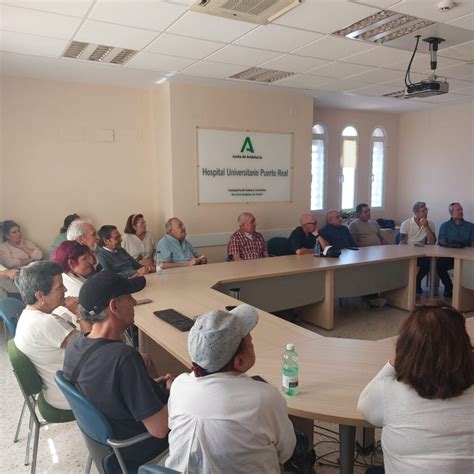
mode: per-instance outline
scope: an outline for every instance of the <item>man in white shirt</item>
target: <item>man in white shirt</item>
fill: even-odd
[[[413,209],[414,216],[402,222],[400,230],[400,244],[411,244],[423,246],[424,244],[433,245],[436,243],[435,224],[427,219],[428,213],[428,209],[425,202],[414,202]],[[430,272],[430,261],[429,257],[421,257],[417,259],[417,264],[419,268],[416,279],[416,292],[422,295],[421,281]]]
[[[288,417],[286,401],[276,388],[269,384],[253,379],[244,374],[255,364],[255,354],[250,333],[257,323],[259,316],[253,307],[243,304],[228,313],[223,311],[213,311],[198,318],[189,334],[188,348],[193,364],[193,372],[181,374],[173,383],[168,404],[170,433],[169,437],[170,453],[166,466],[185,473],[280,473],[280,466],[292,456],[296,443],[294,429]]]

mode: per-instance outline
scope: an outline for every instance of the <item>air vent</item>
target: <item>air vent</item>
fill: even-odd
[[[384,43],[404,36],[409,35],[418,30],[433,25],[435,22],[386,10],[384,10],[359,21],[345,28],[333,33],[334,35],[378,43]]]
[[[88,61],[114,64],[121,65],[125,64],[129,59],[135,55],[138,51],[130,49],[127,49],[110,46],[93,44],[75,41],[72,41],[62,56],[71,59],[75,59]]]
[[[189,9],[193,11],[236,20],[260,24],[268,24],[300,4],[302,0],[197,0]]]
[[[294,75],[295,73],[291,72],[274,70],[255,67],[243,71],[232,76],[229,78],[241,80],[260,82],[263,83],[271,83]]]

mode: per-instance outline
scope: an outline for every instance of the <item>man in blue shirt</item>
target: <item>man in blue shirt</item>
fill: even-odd
[[[157,263],[163,269],[173,268],[177,267],[198,265],[207,263],[207,259],[204,255],[200,255],[186,239],[186,229],[183,223],[177,218],[173,217],[168,220],[165,225],[166,234],[159,242],[156,249],[157,253],[156,257]]]
[[[463,209],[460,203],[454,202],[449,205],[449,212],[451,216],[450,220],[443,223],[440,228],[438,238],[438,245],[453,248],[461,248],[474,245],[474,224],[463,219]],[[437,272],[445,287],[444,296],[451,297],[453,285],[447,270],[454,268],[454,258],[444,257],[437,259]]]
[[[333,209],[326,212],[327,225],[320,230],[319,233],[329,244],[340,250],[345,248],[356,247],[354,240],[350,233],[349,229],[342,223],[342,217],[340,212]]]

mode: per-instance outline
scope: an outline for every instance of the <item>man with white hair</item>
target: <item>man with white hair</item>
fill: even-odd
[[[249,305],[243,304],[229,312],[217,310],[198,317],[189,334],[188,347],[193,366],[192,372],[179,375],[172,385],[168,404],[170,433],[169,438],[170,455],[165,465],[180,472],[194,473],[211,472],[234,473],[280,473],[280,466],[292,456],[297,441],[292,424],[288,417],[286,401],[277,389],[270,384],[252,378],[244,374],[255,364],[255,355],[251,333],[258,321],[257,311]]]
[[[80,219],[72,222],[70,226],[67,231],[67,240],[74,240],[89,247],[93,253],[96,251],[99,239],[96,230],[90,221],[85,219]]]
[[[343,223],[341,214],[338,210],[332,209],[327,212],[326,215],[327,225],[320,230],[320,235],[331,245],[340,250],[346,248],[356,247],[354,240],[348,228]]]
[[[244,212],[239,215],[237,220],[240,228],[232,234],[229,241],[227,251],[229,258],[235,261],[240,260],[249,260],[268,257],[268,254],[264,238],[260,233],[256,232],[256,220],[253,214],[248,212]]]

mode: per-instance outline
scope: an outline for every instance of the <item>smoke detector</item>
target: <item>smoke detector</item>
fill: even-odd
[[[443,0],[438,3],[438,10],[443,13],[445,13],[451,11],[454,6],[455,5],[453,0]]]

